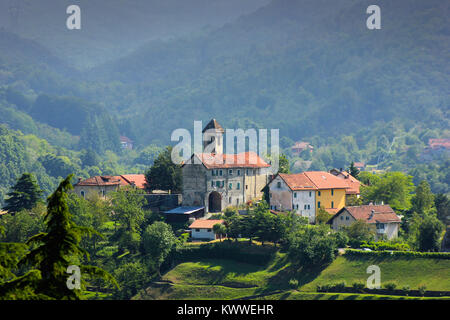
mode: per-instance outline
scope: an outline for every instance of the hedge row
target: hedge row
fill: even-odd
[[[402,251],[406,251],[410,250],[410,248],[408,244],[402,243],[390,243],[382,241],[374,242],[373,241],[369,242],[363,241],[360,245],[361,248],[368,248],[372,250],[379,251],[387,250]]]
[[[424,288],[417,290],[412,290],[408,288],[400,289],[390,288],[370,289],[366,288],[363,284],[354,285],[350,287],[346,286],[345,282],[334,284],[328,284],[318,285],[316,288],[317,292],[340,293],[347,293],[370,294],[390,295],[409,296],[414,296],[419,297],[423,296],[428,297],[439,297],[450,296],[450,291],[429,291]]]
[[[275,251],[261,248],[259,251],[254,245],[252,248],[246,248],[246,246],[236,243],[231,243],[223,242],[221,243],[194,245],[190,245],[184,246],[178,249],[175,255],[175,259],[180,261],[204,259],[210,258],[219,259],[227,259],[240,262],[259,265],[263,265],[269,262],[274,257]]]
[[[417,257],[424,258],[445,259],[450,259],[450,252],[426,252],[404,251],[365,251],[353,249],[347,249],[344,254],[344,256],[352,257],[353,256],[362,256],[385,257]]]

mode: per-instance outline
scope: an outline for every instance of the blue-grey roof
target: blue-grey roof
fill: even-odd
[[[190,214],[204,209],[206,207],[202,206],[181,206],[183,207],[178,207],[174,209],[164,212],[166,214]]]

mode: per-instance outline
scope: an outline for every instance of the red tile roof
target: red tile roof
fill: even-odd
[[[265,161],[254,152],[243,152],[245,153],[233,154],[205,154],[207,153],[194,154],[191,159],[195,156],[204,164],[207,169],[222,168],[256,168],[271,167]]]
[[[119,177],[115,176],[95,176],[81,181],[76,184],[76,185],[81,186],[112,186],[116,185],[118,186],[122,184],[123,183],[121,179]]]
[[[319,171],[310,171],[297,174],[278,174],[286,183],[290,189],[294,191],[303,190],[313,190],[336,189],[349,189],[350,187],[348,183],[342,179],[335,176],[327,172]]]
[[[215,224],[221,224],[225,221],[223,220],[205,220],[197,219],[199,220],[195,220],[189,227],[191,229],[212,229]]]
[[[346,189],[348,188],[348,184],[341,179],[327,172],[321,171],[307,171],[309,172],[304,172],[304,173],[314,184],[317,188],[318,189]]]
[[[120,136],[120,141],[123,142],[128,143],[132,143],[133,141],[127,137],[125,136]]]
[[[401,219],[394,211],[389,205],[365,205],[361,206],[357,206],[345,207],[340,210],[332,219],[336,218],[339,215],[346,210],[350,214],[357,220],[363,220],[369,223],[390,223],[388,222],[396,223],[400,223]]]
[[[82,186],[127,186],[135,184],[136,188],[144,188],[145,180],[145,175],[141,174],[129,174],[131,175],[109,176],[96,176],[80,181],[75,185]]]
[[[283,179],[290,189],[294,191],[303,190],[316,190],[316,186],[314,184],[304,173],[296,174],[284,174],[280,173],[279,176]]]
[[[137,188],[142,189],[146,188],[145,187],[146,182],[145,175],[143,174],[129,174],[125,175],[122,175],[119,177],[125,181],[127,185],[132,185],[134,184]]]
[[[450,149],[450,139],[429,139],[429,146],[433,149],[441,147],[446,149]]]
[[[358,180],[347,172],[345,171],[341,171],[336,175],[335,176],[339,178],[340,178],[346,183],[348,187],[346,191],[346,194],[360,194],[360,188],[361,184],[359,180]]]

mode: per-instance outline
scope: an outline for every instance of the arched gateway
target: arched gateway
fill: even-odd
[[[221,212],[221,206],[222,198],[219,192],[214,191],[210,193],[208,201],[208,211],[213,213],[217,212]]]

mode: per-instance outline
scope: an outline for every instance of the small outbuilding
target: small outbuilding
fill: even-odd
[[[166,219],[167,223],[183,223],[188,222],[190,218],[198,219],[204,216],[205,211],[205,207],[203,206],[181,206],[168,211],[164,212]]]
[[[223,224],[224,220],[196,220],[188,227],[191,231],[191,238],[194,240],[215,240],[217,237],[213,230],[214,225],[219,224]]]

